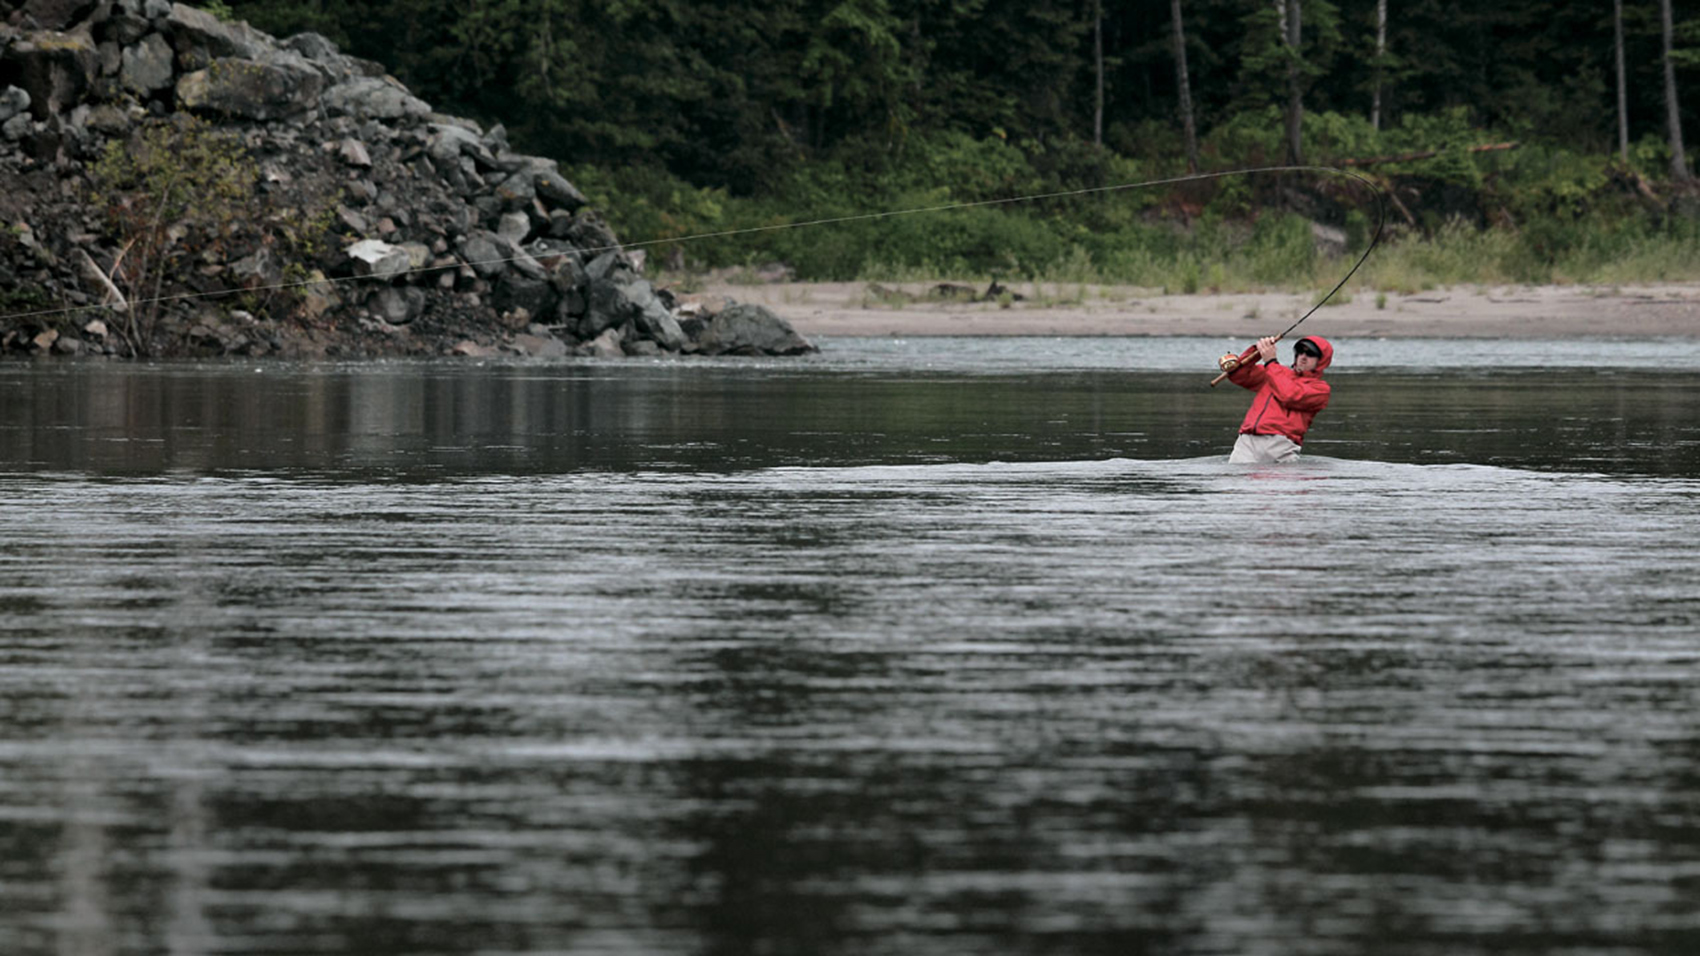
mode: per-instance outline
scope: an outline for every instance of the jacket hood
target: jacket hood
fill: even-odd
[[[1307,336],[1302,338],[1297,342],[1310,342],[1322,353],[1315,368],[1310,374],[1320,376],[1331,364],[1334,354],[1334,349],[1330,342],[1321,336]],[[1299,343],[1295,342],[1295,347]]]

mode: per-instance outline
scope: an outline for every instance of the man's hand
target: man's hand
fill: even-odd
[[[1230,373],[1236,370],[1240,364],[1240,359],[1238,354],[1234,353],[1226,353],[1218,361],[1218,365],[1221,371]]]
[[[1265,362],[1272,362],[1276,360],[1277,356],[1277,350],[1276,346],[1277,340],[1275,337],[1266,337],[1259,340],[1256,346],[1261,360]]]

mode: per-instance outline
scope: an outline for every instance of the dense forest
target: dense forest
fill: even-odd
[[[328,0],[234,0],[204,4],[280,35],[316,30],[352,54],[378,61],[438,108],[504,125],[517,145],[561,159],[634,242],[816,219],[1086,189],[1205,171],[1290,163],[1355,166],[1392,196],[1390,222],[1406,254],[1382,257],[1378,281],[1628,281],[1690,277],[1697,242],[1690,170],[1680,131],[1696,121],[1683,87],[1700,69],[1700,17],[1670,0],[1582,4],[1516,0],[1487,5],[1449,0],[1032,0],[1019,4],[971,0],[384,0],[354,5]],[[1324,174],[1235,178],[846,224],[831,230],[782,230],[662,247],[673,264],[730,265],[780,259],[808,278],[919,272],[1115,280],[1186,287],[1301,278],[1316,266],[1311,222],[1332,223],[1361,244],[1376,206],[1349,178]]]

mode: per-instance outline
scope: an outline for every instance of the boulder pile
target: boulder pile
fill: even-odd
[[[0,352],[121,355],[535,355],[792,354],[814,350],[784,320],[755,305],[714,309],[680,301],[642,276],[643,252],[626,248],[554,160],[515,152],[502,128],[436,112],[375,63],[343,55],[329,40],[310,32],[284,40],[167,0],[0,0],[0,285]],[[208,131],[229,147],[240,176],[234,198],[209,192],[201,206],[236,206],[198,226],[148,222],[149,200],[114,196],[109,169],[158,153],[189,168]],[[144,271],[141,250],[174,268]]]

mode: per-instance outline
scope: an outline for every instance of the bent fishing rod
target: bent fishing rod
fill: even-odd
[[[1358,173],[1348,170],[1328,167],[1299,166],[1295,167],[1273,167],[1242,171],[1251,172],[1294,170],[1305,169],[1331,172],[1352,177],[1370,188],[1377,201],[1377,222],[1374,234],[1358,260],[1340,281],[1297,320],[1273,338],[1276,343],[1283,339],[1324,305],[1349,282],[1381,240],[1386,220],[1385,190],[1378,184]],[[1231,370],[1222,372],[1208,382],[1212,389],[1230,376]]]

